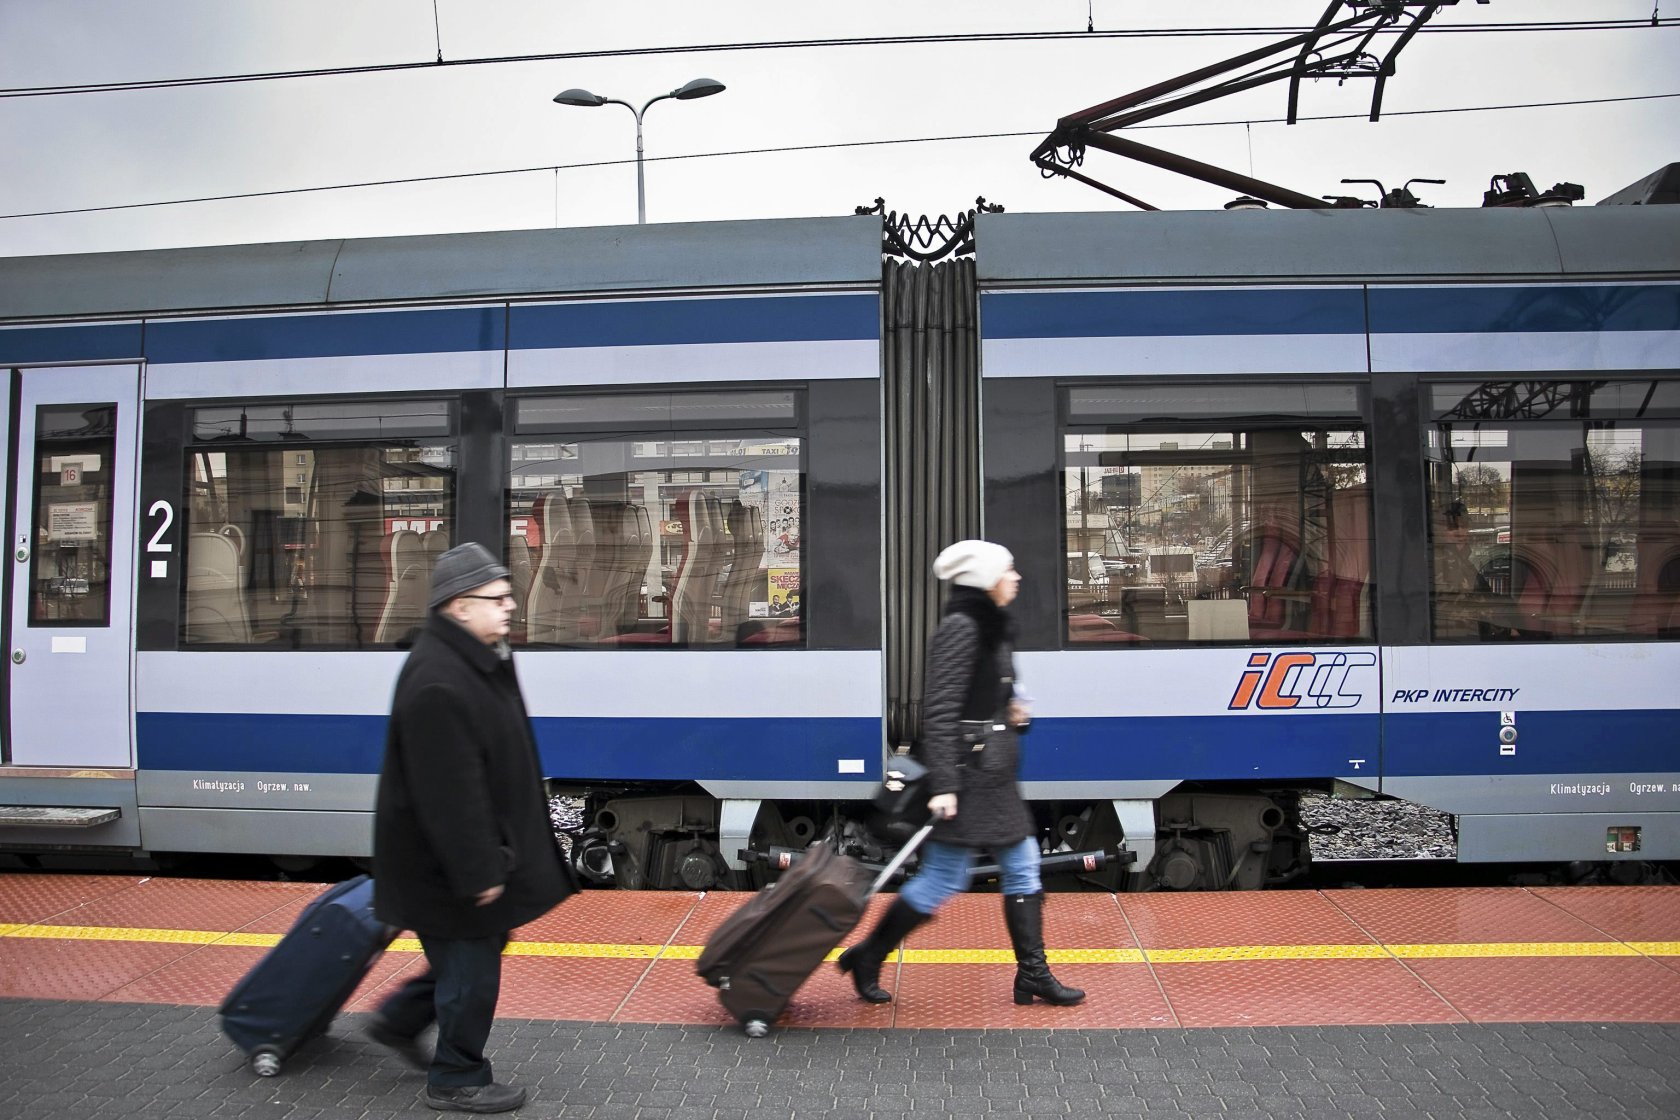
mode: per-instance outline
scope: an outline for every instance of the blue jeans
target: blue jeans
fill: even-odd
[[[428,1072],[429,1084],[440,1087],[481,1086],[492,1082],[492,1068],[484,1053],[499,995],[502,953],[509,939],[506,933],[481,938],[451,939],[420,936],[428,967],[424,973],[408,981],[379,1008],[379,1016],[393,1032],[413,1038],[435,1020],[438,1030],[435,1053]]]
[[[920,849],[920,868],[898,893],[901,899],[923,915],[931,915],[949,898],[968,889],[970,882],[969,874],[978,850],[928,839]],[[1009,847],[994,853],[1001,868],[1001,891],[1007,895],[1037,894],[1042,888],[1039,871],[1041,858],[1037,839],[1030,836]]]

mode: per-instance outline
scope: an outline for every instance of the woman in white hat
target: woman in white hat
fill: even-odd
[[[1040,854],[1032,817],[1018,790],[1019,732],[1030,716],[1015,690],[1012,654],[1013,625],[1006,608],[1017,595],[1021,578],[1007,548],[981,540],[965,540],[947,547],[933,562],[934,575],[953,584],[943,617],[930,642],[924,692],[922,747],[931,796],[927,807],[939,823],[921,850],[920,868],[865,940],[841,954],[838,967],[851,975],[860,998],[870,1002],[889,1002],[892,996],[878,985],[882,963],[910,931],[930,918],[947,899],[967,889],[977,849],[990,849],[1000,866],[1005,917],[1018,966],[1014,984],[1014,1002],[1029,1005],[1035,997],[1059,1006],[1079,1003],[1085,992],[1061,985],[1048,969],[1041,930],[1044,898],[1039,872]]]

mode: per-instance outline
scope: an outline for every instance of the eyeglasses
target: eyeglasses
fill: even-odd
[[[462,594],[456,598],[482,600],[497,603],[505,602],[510,603],[517,602],[512,592],[499,594]]]

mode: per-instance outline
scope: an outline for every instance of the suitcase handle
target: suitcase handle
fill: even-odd
[[[936,821],[929,821],[907,842],[877,876],[869,888],[869,894],[873,895],[884,887],[934,829]]]

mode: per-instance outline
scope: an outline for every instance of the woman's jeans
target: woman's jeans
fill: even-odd
[[[922,914],[931,915],[949,898],[968,889],[970,884],[970,868],[974,865],[977,849],[942,842],[929,839],[920,849],[920,868],[914,876],[899,892],[900,899]],[[1025,895],[1038,893],[1042,888],[1039,870],[1041,859],[1038,841],[1030,835],[1010,847],[994,852],[1001,870],[1001,888],[1004,895]]]

